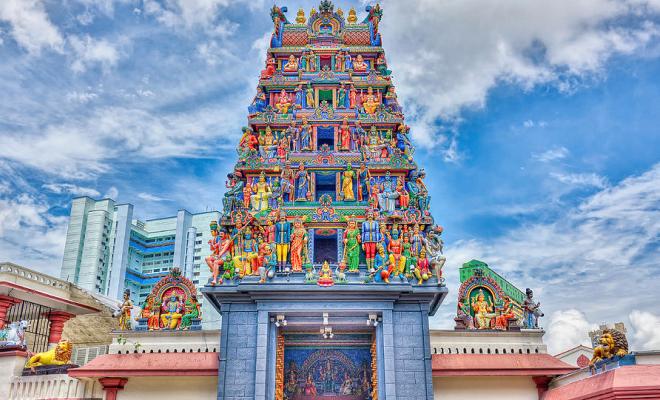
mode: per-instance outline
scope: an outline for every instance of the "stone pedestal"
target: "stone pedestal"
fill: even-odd
[[[278,315],[287,319],[287,329],[298,327],[318,329],[326,324],[337,329],[368,329],[375,334],[378,400],[432,400],[433,394],[428,316],[433,314],[447,294],[447,288],[435,285],[412,285],[408,283],[374,284],[349,283],[323,288],[313,284],[304,284],[302,276],[290,278],[288,282],[275,280],[267,284],[257,284],[245,279],[240,283],[204,288],[202,292],[222,315],[220,346],[218,400],[258,400],[275,399],[276,352],[278,330],[284,329],[276,324]],[[377,317],[375,325],[366,321],[373,315]]]

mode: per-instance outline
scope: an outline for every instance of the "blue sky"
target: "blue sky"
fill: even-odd
[[[546,313],[547,341],[555,352],[586,340],[586,331],[601,322],[624,321],[631,329],[631,341],[639,348],[660,348],[656,332],[660,324],[657,294],[660,218],[660,143],[658,108],[660,96],[660,4],[657,0],[455,1],[383,1],[382,39],[417,150],[416,159],[427,171],[434,215],[445,231],[450,298],[433,321],[434,326],[451,327],[459,265],[473,257],[485,261],[520,287],[534,287]],[[133,203],[140,219],[173,215],[180,207],[195,212],[219,208],[226,173],[236,159],[234,149],[263,64],[271,26],[268,1],[191,0],[4,0],[0,4],[0,258],[57,275],[60,266],[70,199],[81,194]],[[302,4],[308,11],[316,2],[288,1],[290,20]],[[353,5],[363,16],[364,3],[334,2],[346,11]]]

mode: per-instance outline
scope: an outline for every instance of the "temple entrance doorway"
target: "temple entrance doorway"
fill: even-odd
[[[328,146],[331,151],[335,151],[335,138],[334,127],[317,127],[317,149],[321,149],[324,144]]]
[[[323,228],[323,229],[314,229],[314,263],[319,265],[326,261],[328,261],[331,265],[338,263],[337,254],[338,248],[337,235],[338,233],[336,229]]]

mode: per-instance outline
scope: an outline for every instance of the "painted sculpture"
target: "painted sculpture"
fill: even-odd
[[[624,333],[616,329],[604,329],[598,340],[598,345],[594,347],[593,356],[589,364],[591,368],[594,368],[596,364],[602,361],[607,361],[616,357],[622,357],[628,354],[628,342]]]
[[[525,327],[529,329],[539,329],[538,320],[539,318],[544,316],[540,309],[540,302],[534,302],[533,295],[533,290],[527,287],[526,292],[526,297],[523,304],[523,308],[525,315]]]
[[[118,325],[119,330],[131,330],[131,312],[133,305],[133,303],[130,298],[130,289],[125,289],[123,296],[123,300],[120,306],[119,314]]]
[[[10,323],[0,329],[0,349],[13,348],[27,349],[27,343],[25,335],[26,330],[29,326],[29,322],[26,320],[21,320]]]
[[[67,340],[61,340],[51,349],[45,352],[37,353],[30,357],[25,366],[26,368],[30,368],[34,371],[36,367],[45,366],[57,365],[59,366],[69,364],[71,359],[73,347],[71,343]]]

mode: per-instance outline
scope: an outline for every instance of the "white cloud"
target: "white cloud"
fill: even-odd
[[[660,332],[660,316],[647,312],[637,310],[633,310],[630,314],[629,317],[633,334],[631,348],[633,350],[660,350],[660,335],[657,334]]]
[[[231,36],[238,29],[238,24],[230,21],[217,19],[220,10],[233,3],[228,0],[174,0],[163,3],[158,2],[154,0],[144,0],[144,13],[155,17],[159,22],[168,27],[176,29],[189,30],[202,28],[210,36],[224,37]]]
[[[51,192],[58,194],[71,194],[77,196],[81,196],[98,197],[100,194],[96,189],[83,187],[77,185],[65,183],[53,183],[51,184],[46,184],[42,185],[43,188]]]
[[[88,68],[98,64],[105,71],[117,65],[120,57],[120,54],[115,45],[104,39],[95,39],[87,35],[83,37],[73,36],[69,36],[69,42],[74,52],[74,59],[71,65],[72,70],[76,72],[83,72]]]
[[[103,198],[107,198],[111,199],[116,200],[119,194],[119,193],[118,189],[114,186],[111,186],[106,192],[103,196]]]
[[[571,174],[556,172],[554,172],[549,175],[560,182],[573,187],[593,187],[601,189],[605,188],[609,186],[609,184],[606,178],[601,176],[594,173],[579,173]]]
[[[569,154],[568,149],[562,146],[553,148],[541,153],[537,154],[532,154],[532,158],[538,161],[543,162],[548,162],[562,159],[566,158]]]
[[[138,199],[139,198],[146,201],[155,202],[167,201],[168,199],[151,194],[143,192],[142,192],[137,195]]]
[[[565,310],[560,310],[552,313],[546,326],[546,333],[545,342],[548,347],[549,354],[557,354],[581,344],[587,346],[591,347],[591,342],[588,333],[593,330],[598,328],[598,325],[588,322],[586,316],[580,311],[576,309],[569,309]]]
[[[653,9],[632,8],[632,4],[643,1],[593,0],[520,1],[508,0],[489,2],[481,0],[447,1],[413,0],[407,2],[387,0],[383,2],[384,18],[380,25],[385,48],[390,56],[388,60],[395,75],[394,79],[412,126],[411,133],[418,143],[429,146],[436,145],[439,137],[446,134],[433,129],[439,117],[452,121],[466,108],[480,108],[484,106],[490,90],[501,83],[516,85],[528,91],[537,85],[549,84],[568,91],[585,78],[602,76],[605,64],[613,55],[634,53],[658,36],[660,30],[649,14]]]
[[[485,261],[495,270],[521,289],[528,287],[535,288],[535,295],[539,300],[546,315],[578,307],[592,321],[622,321],[633,308],[643,312],[654,312],[657,301],[657,255],[659,251],[657,239],[660,235],[660,163],[641,175],[630,177],[589,197],[576,207],[558,215],[552,220],[528,224],[505,231],[502,235],[489,239],[457,241],[446,248],[448,262],[445,269],[450,290],[455,293],[458,285],[458,269],[461,264],[473,258]],[[447,308],[452,312],[456,301],[451,298]],[[546,326],[552,321],[542,320],[541,324]],[[625,286],[621,286],[621,278],[626,280]],[[549,334],[547,340],[557,340]],[[634,279],[624,278],[634,274]]]
[[[18,44],[30,53],[39,53],[42,48],[49,48],[56,51],[61,52],[64,40],[61,34],[56,26],[52,24],[46,11],[43,2],[39,0],[4,0],[0,2],[0,21],[6,21],[10,26],[10,34]]]
[[[74,91],[67,93],[65,97],[66,97],[67,101],[76,103],[85,104],[89,102],[98,98],[98,94],[90,90],[88,91],[84,91],[80,92],[78,91]]]

